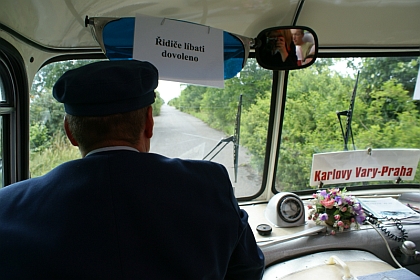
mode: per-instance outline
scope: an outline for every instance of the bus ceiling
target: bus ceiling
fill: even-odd
[[[363,52],[380,48],[381,52],[393,54],[397,51],[419,52],[420,39],[417,28],[420,24],[418,13],[420,9],[420,2],[416,0],[401,1],[397,0],[369,1],[371,0],[358,1],[342,0],[338,1],[320,0],[291,1],[287,0],[269,1],[239,1],[235,0],[217,1],[178,1],[155,0],[146,2],[135,0],[116,2],[112,0],[89,0],[51,1],[41,9],[37,8],[36,1],[16,0],[3,2],[0,11],[0,28],[7,33],[13,32],[12,36],[18,35],[39,46],[43,46],[55,51],[52,56],[59,55],[59,51],[65,52],[72,49],[87,49],[98,48],[98,43],[91,35],[88,28],[84,28],[86,15],[93,17],[133,18],[138,14],[181,20],[220,29],[232,34],[238,34],[252,39],[262,30],[275,26],[308,26],[317,33],[320,53],[339,53]],[[27,24],[15,25],[15,18],[25,18]],[[381,26],[379,33],[376,26]]]

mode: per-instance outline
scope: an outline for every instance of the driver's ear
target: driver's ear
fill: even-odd
[[[144,132],[146,137],[149,138],[151,138],[153,135],[154,120],[153,119],[153,110],[152,106],[149,106],[147,109],[146,119]]]
[[[68,138],[73,146],[79,146],[78,142],[76,141],[71,132],[69,128],[69,126],[67,118],[65,116],[64,121],[64,127],[67,138]]]

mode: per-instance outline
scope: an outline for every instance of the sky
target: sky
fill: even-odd
[[[160,93],[161,98],[163,98],[166,104],[172,99],[179,96],[181,91],[181,83],[177,82],[167,81],[163,80],[159,80],[159,82],[158,86],[156,90]]]

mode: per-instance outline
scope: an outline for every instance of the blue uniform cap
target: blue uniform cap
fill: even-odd
[[[143,108],[155,102],[155,90],[158,84],[158,71],[155,66],[148,62],[133,60],[122,60],[120,61],[103,61],[90,64],[68,71],[60,77],[53,87],[53,95],[56,100],[64,104],[66,113],[76,116],[102,116],[128,112]]]

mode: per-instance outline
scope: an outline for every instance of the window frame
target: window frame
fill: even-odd
[[[2,125],[1,130],[1,140],[2,149],[1,153],[3,178],[1,183],[3,187],[13,183],[19,181],[29,178],[29,117],[29,90],[26,72],[23,60],[20,54],[11,44],[0,38],[0,78],[3,84],[5,92],[5,100],[0,102],[0,113]]]

